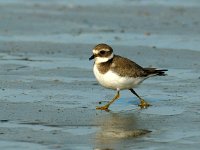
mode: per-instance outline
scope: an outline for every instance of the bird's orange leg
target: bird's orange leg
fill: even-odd
[[[150,104],[140,97],[133,89],[129,89],[130,91],[140,99],[140,104],[137,106],[141,106],[139,107],[143,109],[143,108],[147,108],[152,105]]]
[[[120,95],[119,91],[117,91],[117,93],[112,100],[105,105],[104,106],[96,107],[97,110],[102,110],[109,111],[109,109],[108,109],[111,104],[116,100],[119,99]]]

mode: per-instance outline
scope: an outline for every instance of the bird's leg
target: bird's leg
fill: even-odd
[[[151,106],[151,105],[139,96],[133,89],[129,89],[132,93],[140,99],[140,104],[137,106],[140,106],[142,108],[146,108],[150,106]]]
[[[120,95],[119,91],[117,88],[117,93],[112,100],[107,103],[106,105],[98,107],[95,108],[98,110],[103,110],[108,111],[109,106],[116,100],[119,99]]]

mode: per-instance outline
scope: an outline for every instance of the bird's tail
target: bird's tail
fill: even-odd
[[[163,69],[149,68],[144,68],[144,69],[149,77],[149,75],[154,75],[163,76],[168,75],[164,72],[169,71],[167,69]]]

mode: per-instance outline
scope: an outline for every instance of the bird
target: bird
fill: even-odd
[[[93,72],[99,84],[106,88],[114,90],[116,90],[116,94],[106,105],[102,106],[96,107],[97,110],[103,110],[107,111],[109,110],[109,106],[118,99],[120,98],[120,91],[123,90],[128,90],[138,98],[139,98],[140,102],[139,106],[142,108],[147,108],[151,105],[137,94],[134,89],[136,87],[140,84],[146,79],[150,77],[157,76],[165,76],[166,74],[167,69],[148,68],[144,68],[139,65],[135,62],[127,58],[123,57],[119,55],[115,55],[113,51],[112,47],[104,43],[100,43],[95,46],[92,50],[92,56],[88,59],[91,60],[95,59],[94,60],[93,68]]]

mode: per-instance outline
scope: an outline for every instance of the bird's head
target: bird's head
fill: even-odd
[[[106,62],[113,58],[114,54],[113,56],[113,50],[109,45],[105,44],[101,43],[103,44],[99,44],[94,47],[92,51],[93,53],[93,55],[88,59],[90,60],[94,59],[96,64]]]

